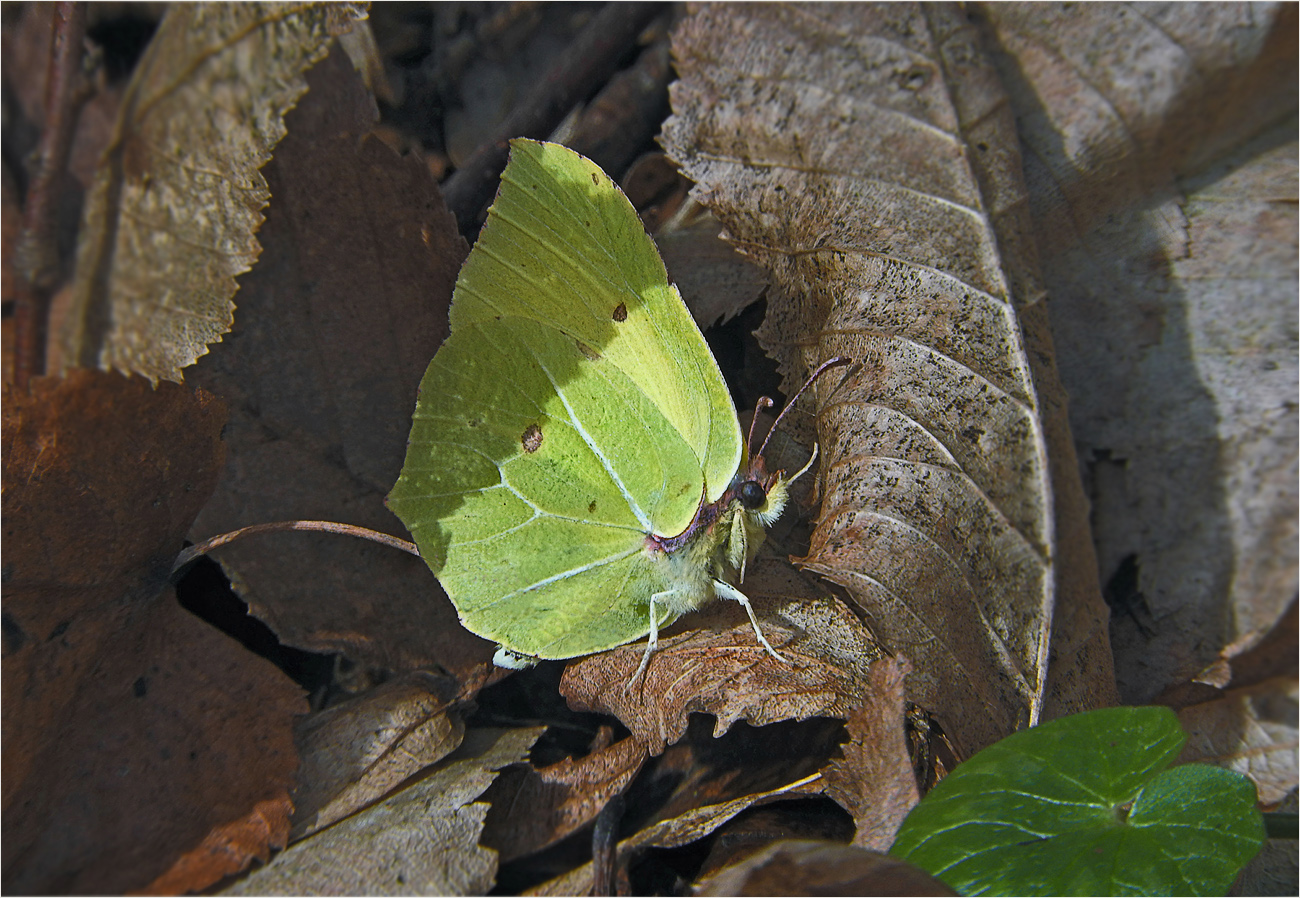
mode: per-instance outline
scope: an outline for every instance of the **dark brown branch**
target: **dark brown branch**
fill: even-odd
[[[173,574],[200,556],[245,536],[275,532],[300,531],[312,531],[333,533],[366,539],[419,556],[419,551],[413,543],[382,532],[359,526],[327,521],[291,520],[253,525],[215,536],[182,550],[173,566]]]
[[[623,793],[618,793],[611,798],[597,816],[592,836],[593,856],[593,879],[592,896],[615,896],[621,893],[618,888],[620,871],[626,876],[626,870],[620,870],[617,847],[619,829],[627,803]]]
[[[60,278],[56,234],[60,194],[80,110],[87,96],[83,88],[82,64],[86,14],[84,2],[59,2],[54,7],[50,57],[45,90],[45,121],[38,149],[36,168],[25,197],[22,230],[16,251],[19,280],[15,306],[15,385],[24,389],[30,378],[44,374],[46,337],[50,297]]]
[[[667,8],[664,4],[640,2],[624,3],[610,2],[601,10],[565,50],[560,61],[537,86],[514,109],[491,139],[478,147],[465,163],[442,185],[447,207],[456,215],[462,233],[472,229],[485,205],[491,200],[508,155],[508,140],[515,137],[544,138],[558,125],[573,106],[591,92],[593,85],[603,84],[615,71],[618,63],[648,23]]]

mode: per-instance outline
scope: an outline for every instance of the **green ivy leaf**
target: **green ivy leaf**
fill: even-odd
[[[1177,758],[1186,739],[1172,710],[1162,707],[1104,709],[1057,720],[1008,737],[963,763],[910,812],[890,852],[923,868],[964,894],[1089,895],[1224,894],[1238,871],[1261,849],[1266,835],[1251,781],[1235,772],[1199,764],[1166,769]]]

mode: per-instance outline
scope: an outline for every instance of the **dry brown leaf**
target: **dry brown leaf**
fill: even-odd
[[[635,644],[571,662],[565,670],[560,689],[574,709],[606,712],[618,717],[654,756],[685,733],[689,715],[695,711],[716,716],[715,736],[720,736],[741,718],[755,726],[790,719],[802,720],[815,716],[845,717],[866,693],[870,663],[878,654],[872,639],[851,611],[836,599],[807,594],[793,599],[788,580],[767,581],[767,577],[781,577],[784,562],[762,559],[744,584],[768,641],[791,662],[788,666],[771,657],[758,643],[747,615],[736,603],[718,601],[689,617],[679,632],[663,634],[643,678],[632,689],[624,689],[640,664],[645,645]],[[766,582],[777,582],[781,590],[772,594]]]
[[[1081,709],[1113,699],[1105,621],[1059,386],[1056,382],[1020,177],[1016,133],[1000,89],[968,23],[954,7],[838,5],[706,7],[682,25],[674,41],[680,75],[664,140],[735,242],[771,273],[774,284],[760,338],[779,361],[789,390],[814,364],[839,353],[857,362],[845,377],[826,376],[817,388],[817,430],[824,454],[822,513],[806,567],[848,587],[883,645],[912,659],[911,697],[934,712],[967,753],[1051,712]],[[1048,681],[1049,648],[1061,672]],[[1066,625],[1053,631],[1054,611]]]
[[[822,774],[812,774],[773,790],[756,793],[722,803],[696,808],[671,819],[661,821],[618,843],[617,854],[627,856],[650,847],[676,847],[688,844],[706,836],[741,812],[751,807],[800,796],[817,794],[823,790]],[[593,879],[593,865],[588,863],[522,894],[539,896],[591,894]]]
[[[497,776],[496,771],[524,759],[545,727],[470,731],[460,749],[425,778],[369,808],[291,846],[272,861],[222,893],[236,895],[330,894],[335,895],[407,894],[460,895],[486,894],[493,884],[497,863],[495,852],[477,845],[488,804],[475,801]]]
[[[1139,704],[1262,638],[1296,594],[1296,230],[1295,215],[1296,7],[1292,4],[1204,4],[1079,6],[991,4],[982,8],[1025,142],[1026,175],[1064,382],[1072,394],[1071,421],[1081,460],[1088,471],[1100,570],[1119,606],[1112,631],[1121,695]],[[1224,155],[1263,130],[1254,143]]]
[[[1257,785],[1260,803],[1267,805],[1276,804],[1297,787],[1298,750],[1300,735],[1297,731],[1297,683],[1294,676],[1274,678],[1248,687],[1228,690],[1219,698],[1179,709],[1179,719],[1189,739],[1179,759],[1179,763],[1204,762],[1231,769],[1250,777]]]
[[[309,73],[310,92],[286,118],[289,132],[265,172],[275,194],[261,236],[266,249],[257,267],[241,280],[240,309],[233,332],[187,375],[226,400],[233,410],[225,436],[231,453],[222,482],[194,525],[195,540],[256,523],[296,518],[341,521],[406,536],[382,500],[400,473],[420,376],[447,332],[446,310],[466,247],[420,159],[400,156],[368,133],[377,119],[374,103],[343,54],[335,52]],[[494,646],[460,628],[454,609],[422,560],[386,547],[335,535],[289,533],[246,539],[214,553],[245,600],[285,643],[321,652],[343,652],[361,668],[446,669],[463,682],[485,670]]]
[[[710,896],[765,895],[855,895],[944,896],[959,894],[914,865],[878,852],[832,842],[809,840],[785,840],[774,843],[737,864],[719,871],[697,885],[694,894]]]
[[[881,852],[888,851],[903,820],[920,799],[905,732],[904,679],[911,667],[904,659],[890,659],[873,665],[866,695],[869,699],[851,713],[846,723],[852,740],[843,746],[844,757],[832,762],[824,771],[827,794],[853,815],[856,826],[854,846]]]
[[[144,888],[165,873],[176,890],[198,889],[266,854],[288,836],[288,794],[298,759],[292,743],[292,717],[306,709],[300,690],[277,669],[181,609],[165,585],[188,524],[211,490],[220,469],[223,410],[211,397],[167,383],[155,391],[141,379],[81,370],[65,380],[37,379],[29,396],[5,391],[3,516],[5,555],[3,689],[4,888],[16,892],[117,892]],[[257,817],[266,823],[250,832],[245,823]]]
[[[465,729],[460,715],[447,707],[457,691],[455,682],[417,673],[385,683],[355,698],[300,720],[296,739],[302,759],[294,801],[293,841],[310,835],[389,793],[407,778],[447,756],[461,744]]]
[[[124,95],[116,129],[86,199],[74,286],[73,310],[64,323],[62,355],[65,365],[112,368],[180,382],[182,370],[202,354],[231,327],[236,276],[250,268],[260,251],[255,237],[269,193],[260,171],[285,131],[282,117],[307,87],[301,73],[325,53],[333,36],[348,27],[358,10],[346,4],[179,4],[168,9]]]
[[[644,745],[630,736],[578,759],[569,758],[539,769],[530,764],[508,768],[486,792],[483,799],[491,805],[479,844],[497,851],[500,863],[506,863],[554,844],[592,821],[610,799],[624,790],[640,770],[647,756]]]

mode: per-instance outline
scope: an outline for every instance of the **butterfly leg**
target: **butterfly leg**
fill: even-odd
[[[650,627],[648,643],[640,664],[637,670],[625,686],[625,691],[629,691],[643,675],[647,669],[651,657],[657,648],[658,636],[658,624],[657,603],[664,600],[671,592],[652,593],[649,602]]]
[[[761,631],[749,599],[741,592],[733,586],[724,581],[715,579],[713,583],[715,591],[719,598],[734,600],[741,604],[744,608],[750,620],[759,642],[773,657],[784,663],[789,664],[790,662],[773,648]]]
[[[493,657],[493,662],[496,666],[514,670],[526,669],[537,665],[541,659],[537,657],[528,655],[499,645]]]

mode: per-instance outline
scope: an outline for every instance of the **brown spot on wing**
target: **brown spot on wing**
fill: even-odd
[[[521,437],[521,442],[525,451],[531,454],[537,451],[541,446],[543,439],[543,435],[540,427],[536,424],[530,424],[525,430]]]

